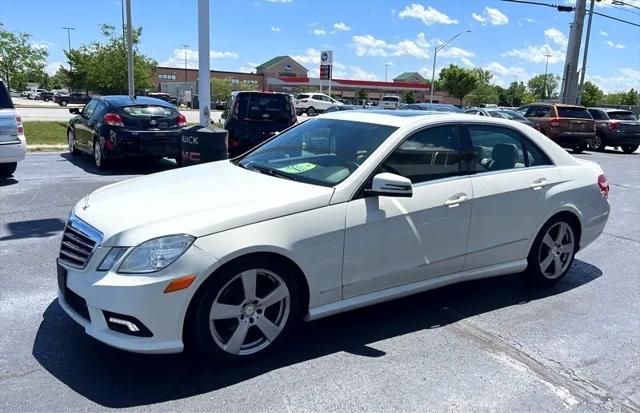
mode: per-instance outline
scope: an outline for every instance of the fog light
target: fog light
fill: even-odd
[[[109,329],[125,334],[142,337],[152,337],[153,335],[149,329],[144,324],[134,317],[107,311],[103,311],[106,322]]]
[[[113,317],[109,317],[108,322],[125,326],[128,328],[130,332],[138,332],[140,331],[138,327],[133,323],[129,321],[123,320]]]

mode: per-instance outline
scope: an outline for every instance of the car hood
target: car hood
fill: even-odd
[[[172,234],[188,234],[198,237],[258,222],[329,205],[334,189],[307,184],[250,171],[237,166],[228,161],[219,161],[210,163],[153,174],[110,185],[97,190],[78,202],[73,211],[76,216],[103,233],[103,246],[134,246],[149,239]]]

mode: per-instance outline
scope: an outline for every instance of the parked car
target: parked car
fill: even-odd
[[[487,116],[506,119],[513,120],[530,126],[539,131],[540,129],[537,123],[529,120],[517,112],[511,110],[495,108],[473,108],[465,111],[465,113],[473,114],[483,116]]]
[[[397,96],[383,96],[381,100],[380,101],[380,107],[383,109],[397,109],[402,105],[402,101],[401,97]]]
[[[0,179],[9,177],[14,173],[17,168],[17,163],[21,161],[25,158],[27,148],[23,125],[20,116],[14,107],[12,100],[4,83],[0,79]]]
[[[222,115],[224,122],[223,126],[228,132],[228,148],[230,157],[235,157],[251,149],[297,122],[296,111],[290,95],[283,93],[248,91],[237,91],[232,93],[227,106]]]
[[[44,92],[39,92],[39,94],[37,96],[39,100],[42,100],[46,102],[51,101],[54,95],[54,93],[49,91],[42,91]]]
[[[296,96],[295,104],[296,114],[299,115],[306,113],[309,117],[325,111],[329,107],[333,105],[339,105],[343,104],[327,95],[319,93],[303,93]]]
[[[595,137],[595,122],[586,107],[572,105],[549,103],[534,103],[526,106],[526,111],[524,115],[527,119],[537,123],[542,133],[563,147],[571,148],[575,153],[579,153],[583,151],[587,148],[587,143]]]
[[[52,99],[53,101],[61,106],[66,106],[69,104],[84,104],[88,103],[91,99],[91,97],[84,93],[78,92],[74,92],[69,94],[62,94],[54,95]]]
[[[96,96],[83,108],[70,108],[69,112],[78,115],[70,119],[67,129],[67,138],[69,151],[73,156],[84,152],[92,154],[96,167],[104,170],[111,160],[136,157],[141,158],[174,158],[180,164],[181,156],[181,139],[182,127],[187,125],[186,117],[177,111],[174,106],[162,100],[143,96],[132,98],[125,96]]]
[[[46,92],[48,92],[48,90],[44,89],[35,89],[30,92],[27,97],[30,100],[40,100],[41,98],[41,93]]]
[[[29,89],[30,90],[24,90],[20,92],[20,97],[28,97],[31,92],[32,94],[33,90]]]
[[[608,108],[589,108],[588,110],[594,119],[596,124],[596,135],[589,143],[590,147],[595,150],[602,151],[608,146],[620,146],[625,153],[632,153],[636,151],[640,144],[640,121],[634,117],[633,112],[627,110]]]
[[[171,353],[183,351],[185,339],[212,358],[229,361],[250,360],[278,347],[300,320],[309,321],[458,282],[524,272],[533,283],[551,285],[562,279],[571,267],[576,252],[593,242],[602,232],[609,218],[608,183],[598,164],[577,159],[524,124],[502,119],[461,114],[427,115],[405,111],[366,112],[353,110],[327,114],[298,124],[241,157],[149,175],[102,188],[83,198],[73,208],[66,226],[57,263],[60,307],[95,339],[121,349],[145,353]]]
[[[148,93],[147,96],[154,98],[160,99],[170,103],[172,103],[171,100],[171,96],[169,93],[155,92],[153,93]]]
[[[375,107],[368,105],[354,105],[343,104],[339,105],[333,105],[326,109],[324,113],[328,113],[340,111],[351,110],[365,110],[376,109]]]
[[[401,109],[406,110],[415,110],[430,111],[441,112],[460,113],[464,112],[462,110],[454,105],[449,104],[431,103],[417,103],[413,104],[407,104],[402,106]]]

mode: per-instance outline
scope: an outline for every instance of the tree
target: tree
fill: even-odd
[[[11,32],[4,29],[2,24],[0,24],[0,74],[6,82],[8,88],[23,89],[27,81],[32,80],[28,78],[28,74],[40,73],[44,73],[44,69],[48,52],[46,48],[35,46],[30,43],[31,36],[25,33]]]
[[[60,67],[56,72],[50,79],[50,85],[52,89],[60,89],[64,88],[68,86],[68,78],[64,68]]]
[[[226,79],[213,78],[211,81],[211,94],[212,100],[217,101],[227,101],[231,95],[232,89],[232,85],[230,80]]]
[[[365,89],[361,89],[358,91],[357,98],[358,96],[358,101],[366,101],[368,98],[368,94],[366,90]]]
[[[530,92],[534,97],[541,100],[548,99],[555,99],[558,97],[557,90],[559,86],[560,81],[560,77],[552,74],[547,74],[545,83],[545,74],[535,76],[528,81],[527,85]]]
[[[461,105],[464,98],[476,88],[478,84],[478,78],[473,69],[462,68],[456,65],[449,65],[449,66],[441,70],[439,76],[442,87],[452,96],[459,99]]]
[[[623,94],[620,104],[625,105],[636,105],[640,104],[640,94],[632,88],[627,93]]]
[[[67,72],[68,83],[71,88],[95,91],[101,94],[126,94],[128,90],[127,63],[127,53],[124,40],[119,31],[112,25],[103,24],[101,28],[102,34],[107,39],[103,42],[94,42],[65,52],[71,69],[60,69]],[[142,29],[137,27],[133,32],[132,39],[133,43],[135,92],[137,93],[154,89],[152,77],[157,65],[155,61],[140,53],[137,46],[140,40]]]
[[[504,103],[500,104],[506,106],[518,107],[535,101],[535,97],[527,91],[526,85],[522,82],[512,82],[508,88],[504,90]]]
[[[404,99],[405,103],[410,104],[415,103],[415,95],[413,91],[409,91],[404,95]]]
[[[593,106],[602,102],[604,97],[604,93],[598,86],[591,82],[588,81],[584,83],[583,88],[581,100],[581,104],[585,106]]]

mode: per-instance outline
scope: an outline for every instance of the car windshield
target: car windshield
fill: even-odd
[[[399,98],[397,97],[393,97],[387,96],[382,98],[382,101],[391,101],[395,102],[399,101]]]
[[[636,119],[633,114],[633,112],[627,111],[616,111],[614,112],[608,112],[609,117],[610,119],[619,120],[630,120],[635,121]]]
[[[333,186],[341,182],[351,175],[397,128],[389,126],[376,124],[330,119],[311,119],[275,137],[241,159],[237,164],[248,169],[254,169],[267,174],[323,186]]]
[[[508,110],[500,110],[498,111],[490,111],[491,116],[504,118],[505,119],[522,121],[527,119],[518,113],[514,111]]]
[[[238,118],[248,120],[255,120],[268,121],[288,119],[292,116],[292,110],[289,106],[289,101],[287,96],[283,94],[263,93],[240,93],[237,98],[237,102],[234,109],[235,114]]]
[[[558,106],[557,108],[558,112],[558,116],[564,118],[575,118],[588,119],[592,119],[591,115],[586,108],[574,107],[566,107]]]

